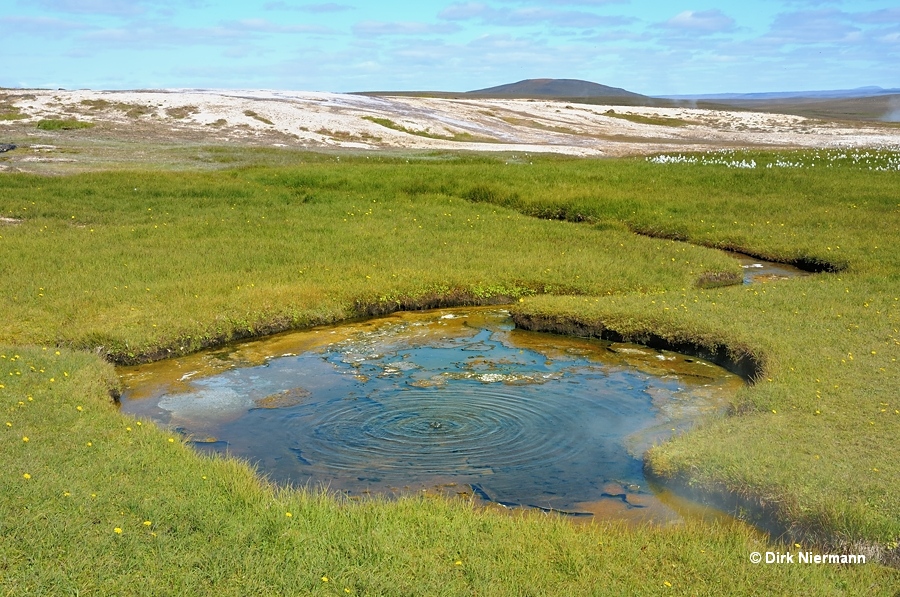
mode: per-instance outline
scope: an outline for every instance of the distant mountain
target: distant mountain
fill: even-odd
[[[527,98],[597,98],[601,97],[612,98],[650,99],[640,94],[634,93],[621,88],[612,87],[582,80],[566,79],[528,79],[519,82],[466,92],[466,95],[474,95],[482,97]]]
[[[397,96],[454,99],[476,98],[481,99],[553,99],[574,103],[600,105],[669,107],[692,107],[716,110],[740,110],[792,114],[806,117],[837,120],[900,122],[900,89],[885,89],[873,86],[847,90],[780,92],[733,94],[710,94],[659,96],[653,97],[587,81],[570,79],[528,79],[519,82],[466,92],[410,91],[359,92],[360,95],[383,97]]]
[[[854,89],[842,90],[799,91],[779,92],[743,93],[704,94],[659,96],[669,99],[720,100],[766,100],[789,99],[833,99],[860,98],[896,94],[900,93],[900,89],[886,89],[876,86],[868,86]]]

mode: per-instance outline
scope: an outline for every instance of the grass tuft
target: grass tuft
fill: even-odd
[[[264,117],[253,111],[248,109],[244,111],[245,115],[265,124],[269,125],[274,126],[274,122]]]
[[[649,116],[640,114],[624,113],[617,113],[612,108],[604,112],[604,116],[626,120],[631,122],[658,126],[681,127],[689,125],[694,123],[687,120],[678,118],[666,117],[655,115]]]
[[[434,139],[463,142],[494,142],[494,140],[489,138],[479,137],[466,132],[458,133],[451,135],[442,135],[431,132],[427,130],[413,129],[408,128],[387,118],[364,116],[363,119],[387,128],[407,134]]]
[[[79,121],[76,119],[41,119],[36,125],[38,129],[47,131],[70,130],[84,129],[93,127],[95,125],[90,122]]]

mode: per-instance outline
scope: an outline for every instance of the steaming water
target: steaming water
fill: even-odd
[[[501,503],[572,511],[649,510],[659,511],[642,472],[641,455],[652,444],[690,426],[700,416],[720,410],[743,381],[716,366],[692,358],[632,345],[583,340],[515,330],[505,310],[470,309],[398,314],[383,319],[294,333],[199,355],[121,370],[127,390],[122,397],[122,410],[183,431],[202,450],[223,452],[258,463],[260,471],[279,483],[323,485],[349,494],[430,491],[471,495]]]

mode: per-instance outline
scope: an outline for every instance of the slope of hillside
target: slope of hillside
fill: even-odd
[[[729,99],[715,100],[715,106],[724,109],[736,109],[797,115],[809,118],[836,120],[849,120],[896,123],[900,121],[900,93],[880,94],[858,97],[811,97],[751,99]],[[711,105],[703,101],[698,101],[698,107]]]
[[[314,92],[181,90],[125,91],[0,90],[0,143],[16,145],[18,149],[1,154],[0,171],[43,171],[64,169],[90,163],[127,163],[140,157],[134,152],[170,146],[179,148],[227,144],[319,150],[388,151],[479,151],[529,153],[547,152],[581,156],[611,156],[739,148],[836,147],[900,147],[900,126],[875,123],[830,122],[789,115],[718,109],[621,105],[632,97],[606,103],[583,103],[572,100],[457,97],[370,96]],[[65,149],[77,145],[78,152]]]
[[[628,91],[622,88],[612,87],[583,80],[567,79],[526,79],[518,82],[467,92],[467,95],[475,95],[481,97],[496,97],[529,98],[543,97],[552,98],[589,98],[606,97],[629,98],[635,99],[642,98],[649,100],[646,96]]]

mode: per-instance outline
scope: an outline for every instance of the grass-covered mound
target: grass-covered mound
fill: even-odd
[[[900,252],[890,240],[900,225],[897,172],[877,172],[859,160],[822,167],[733,168],[695,163],[470,158],[393,160],[297,155],[294,166],[198,173],[132,172],[84,174],[60,178],[6,175],[0,179],[1,236],[0,406],[5,414],[0,453],[6,467],[0,478],[0,583],[12,594],[86,593],[283,594],[313,592],[328,594],[596,594],[894,594],[898,571],[877,566],[752,565],[750,551],[823,550],[807,539],[890,559],[900,535],[899,471],[890,451],[900,427],[897,374]],[[89,350],[122,362],[175,354],[231,338],[405,307],[518,300],[519,317],[551,326],[575,322],[639,338],[652,335],[750,353],[763,367],[759,382],[734,398],[734,416],[715,421],[652,451],[647,463],[656,474],[701,488],[739,492],[797,529],[801,547],[771,546],[745,529],[691,524],[675,529],[578,528],[550,518],[503,518],[437,499],[349,505],[313,493],[271,489],[242,464],[197,456],[170,433],[118,415],[107,393],[116,384],[113,371]],[[728,256],[690,244],[634,235],[629,229],[711,245],[739,247],[753,253],[842,271],[768,285],[703,289],[697,283],[737,274],[739,269]],[[542,221],[520,213],[588,222]],[[766,155],[738,156],[761,164]]]

